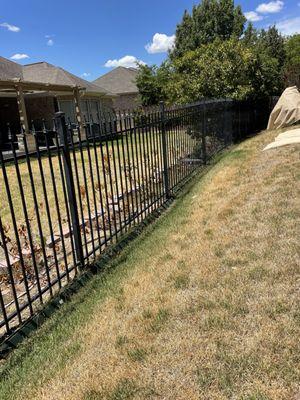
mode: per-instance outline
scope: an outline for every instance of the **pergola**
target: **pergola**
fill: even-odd
[[[62,85],[58,84],[42,83],[24,81],[20,79],[14,79],[12,80],[0,80],[0,97],[16,97],[20,122],[22,132],[25,134],[28,146],[31,150],[35,150],[32,147],[34,142],[30,132],[25,103],[25,96],[35,96],[38,94],[47,95],[47,94],[56,96],[58,95],[62,96],[67,95],[73,97],[75,108],[76,121],[82,130],[82,115],[80,105],[80,95],[85,92],[85,88],[77,86]]]

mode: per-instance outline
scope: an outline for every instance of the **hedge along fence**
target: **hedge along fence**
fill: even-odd
[[[158,109],[126,111],[115,115],[103,117],[99,114],[97,122],[87,115],[82,127],[70,124],[61,112],[55,115],[52,128],[39,124],[43,128],[38,131],[33,123],[32,130],[37,152],[29,153],[26,145],[23,153],[16,152],[14,143],[10,143],[10,153],[0,152],[1,175],[0,246],[0,336],[2,341],[8,337],[67,285],[89,268],[100,258],[107,247],[117,243],[129,232],[166,203],[173,196],[173,192],[197,169],[206,164],[217,152],[248,135],[265,128],[271,105],[268,101],[262,104],[240,103],[229,100],[218,100],[167,108],[162,103]]]

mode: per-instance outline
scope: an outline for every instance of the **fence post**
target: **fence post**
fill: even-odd
[[[224,127],[225,133],[225,147],[226,147],[232,144],[233,140],[233,122],[234,124],[233,117],[233,113],[234,111],[232,106],[232,102],[228,100],[225,100],[225,112],[224,110],[225,116],[225,123]]]
[[[68,139],[68,134],[65,119],[65,114],[62,112],[56,112],[55,115],[55,126],[57,130],[62,148],[63,162],[66,184],[68,199],[68,205],[70,210],[72,226],[76,256],[79,269],[80,271],[84,265],[84,259],[79,220],[78,213],[75,188],[73,175],[70,154],[70,149]],[[72,232],[70,232],[70,233],[72,237]]]
[[[162,140],[163,156],[164,179],[164,188],[167,200],[168,199],[170,199],[171,195],[170,193],[169,182],[168,159],[167,142],[166,134],[165,113],[165,106],[164,102],[160,102],[161,123]]]
[[[203,105],[203,114],[202,131],[201,137],[202,143],[202,154],[203,164],[206,165],[207,163],[207,157],[206,140],[206,106],[204,102]]]

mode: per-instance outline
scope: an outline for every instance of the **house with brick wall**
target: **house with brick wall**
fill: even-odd
[[[96,121],[99,115],[112,111],[114,95],[107,90],[85,80],[61,68],[45,62],[40,62],[23,66],[4,58],[0,56],[0,148],[4,148],[9,138],[16,142],[22,128],[26,133],[30,134],[31,121],[34,121],[35,128],[39,129],[43,122],[51,124],[55,112],[60,111],[65,112],[66,119],[73,123],[78,122],[79,112],[83,121],[83,119]]]
[[[116,95],[116,96],[113,100],[113,106],[115,110],[120,110],[133,109],[141,105],[139,97],[139,92],[136,83],[136,78],[139,71],[135,68],[117,67],[111,71],[101,76],[92,82],[96,85],[99,86]]]

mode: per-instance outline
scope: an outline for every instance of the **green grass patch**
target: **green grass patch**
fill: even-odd
[[[147,350],[146,350],[142,348],[134,348],[136,349],[131,349],[127,351],[128,356],[130,359],[131,360],[135,362],[143,362],[146,358],[147,354]]]
[[[174,287],[179,290],[183,290],[187,288],[189,285],[190,279],[188,275],[183,273],[184,274],[180,274],[174,277]]]
[[[150,331],[156,333],[157,333],[162,329],[164,325],[167,321],[170,316],[170,314],[168,310],[164,309],[160,309],[152,318],[150,321],[149,328]]]
[[[131,380],[127,379],[123,379],[118,383],[115,388],[113,388],[111,392],[108,391],[102,392],[95,390],[88,390],[84,395],[82,400],[128,400],[132,399],[137,392],[138,388],[136,384]]]

